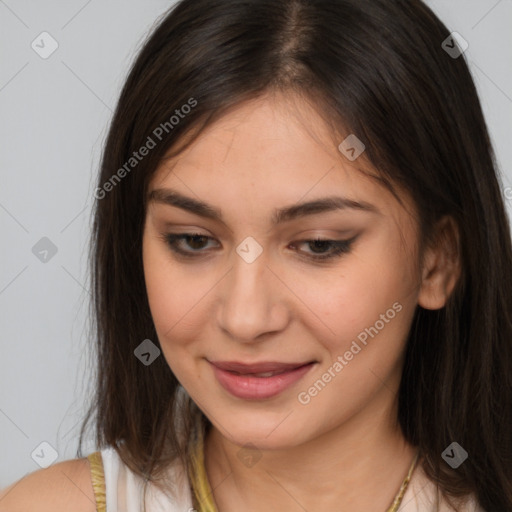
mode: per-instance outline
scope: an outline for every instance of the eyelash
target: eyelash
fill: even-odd
[[[329,244],[334,249],[326,255],[309,255],[305,258],[318,262],[340,258],[341,256],[350,252],[352,244],[358,236],[356,236],[348,240],[335,240],[316,238],[317,239],[300,240],[293,245],[307,243],[311,244],[317,242],[321,242]],[[213,240],[213,238],[197,233],[184,233],[180,234],[174,233],[167,233],[162,236],[164,240],[172,251],[186,258],[197,258],[202,256],[200,251],[185,251],[178,248],[178,242],[185,239],[197,237],[208,240]]]

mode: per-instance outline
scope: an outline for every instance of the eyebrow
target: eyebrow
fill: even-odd
[[[333,211],[350,209],[382,215],[380,210],[375,206],[367,202],[352,200],[344,197],[336,196],[329,196],[307,202],[299,203],[274,210],[271,219],[272,225],[276,225],[311,215]],[[162,188],[164,189],[155,189],[150,192],[148,196],[148,202],[154,202],[169,205],[182,209],[199,216],[213,220],[223,222],[223,219],[221,210],[207,203],[184,195],[172,189]]]

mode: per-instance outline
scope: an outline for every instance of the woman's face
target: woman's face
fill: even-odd
[[[143,239],[144,272],[151,311],[162,350],[168,364],[185,389],[223,436],[240,445],[250,442],[261,448],[291,447],[309,441],[338,428],[369,428],[384,420],[392,422],[406,339],[418,300],[420,274],[416,244],[416,223],[381,184],[355,169],[358,159],[352,162],[334,146],[320,118],[307,104],[266,97],[237,108],[208,129],[180,156],[161,164],[148,187],[153,196],[148,207]],[[410,212],[413,205],[404,197]]]

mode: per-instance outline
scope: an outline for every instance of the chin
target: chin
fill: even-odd
[[[296,424],[291,419],[292,414],[288,419],[286,414],[281,414],[277,419],[274,414],[265,418],[260,417],[252,419],[250,415],[240,414],[240,420],[231,417],[229,421],[222,421],[221,416],[215,416],[216,419],[221,419],[221,425],[217,425],[217,421],[212,421],[213,426],[218,430],[221,435],[242,448],[248,445],[260,450],[277,450],[290,448],[296,446],[305,440],[304,424],[301,424],[301,428],[297,430],[293,428]]]

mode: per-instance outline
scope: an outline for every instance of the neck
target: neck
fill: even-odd
[[[386,510],[390,506],[412,463],[416,449],[407,443],[396,423],[396,407],[390,409],[385,399],[381,408],[371,407],[371,415],[363,410],[357,416],[303,444],[284,449],[262,450],[257,452],[258,460],[253,464],[242,465],[239,455],[241,447],[227,439],[213,425],[205,440],[205,466],[215,502],[219,512],[282,510],[302,512],[308,510],[338,511],[343,510]]]

